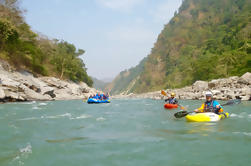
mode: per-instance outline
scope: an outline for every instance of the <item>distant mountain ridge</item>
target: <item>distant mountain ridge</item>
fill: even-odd
[[[102,80],[100,80],[94,77],[92,77],[93,83],[93,87],[98,90],[105,91],[105,88],[109,82],[106,82]]]
[[[150,54],[134,68],[121,72],[112,83],[107,86],[108,90],[115,94],[123,93],[127,94],[132,92],[136,93],[140,93],[158,90],[165,88],[178,88],[190,85],[197,80],[204,80],[206,81],[218,78],[224,78],[235,75],[240,76],[246,72],[251,71],[251,0],[184,0],[179,10],[161,32]]]

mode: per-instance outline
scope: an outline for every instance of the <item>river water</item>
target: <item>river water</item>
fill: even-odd
[[[230,112],[231,117],[218,122],[204,123],[187,123],[184,118],[179,119],[175,119],[173,115],[177,110],[165,110],[163,107],[164,102],[162,101],[143,99],[129,99],[127,100],[112,100],[111,104],[89,105],[79,100],[69,101],[14,103],[4,104],[0,105],[0,166],[17,166],[21,165],[28,166],[177,166],[184,165],[189,166],[204,165],[218,165],[235,166],[250,165],[251,161],[251,102],[243,102],[239,105],[225,106],[225,111]],[[190,110],[200,106],[202,101],[193,101],[188,100],[180,102]]]

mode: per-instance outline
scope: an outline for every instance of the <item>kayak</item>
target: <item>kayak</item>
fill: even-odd
[[[178,105],[176,104],[166,104],[165,103],[164,108],[169,109],[179,108],[178,107]]]
[[[207,112],[205,113],[195,113],[186,115],[185,117],[188,122],[213,122],[221,120],[229,117],[229,113],[225,112],[227,113],[222,113],[218,115],[218,114],[211,112]]]
[[[101,100],[92,98],[89,98],[87,101],[88,104],[95,104],[106,103],[110,103],[110,99],[105,100]]]

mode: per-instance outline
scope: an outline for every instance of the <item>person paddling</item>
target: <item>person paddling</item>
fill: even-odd
[[[175,97],[175,93],[171,93],[171,97],[170,97],[167,99],[165,99],[165,102],[169,102],[169,104],[178,104],[178,101]]]
[[[222,107],[217,101],[212,99],[213,95],[211,92],[206,92],[205,97],[206,95],[206,101],[202,104],[200,108],[194,110],[194,112],[198,112],[196,113],[203,112],[213,112],[217,114],[221,113],[222,111],[223,113],[223,109]]]

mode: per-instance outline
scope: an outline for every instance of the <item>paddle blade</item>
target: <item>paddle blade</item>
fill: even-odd
[[[190,112],[185,111],[181,111],[176,113],[173,115],[177,118],[181,118],[189,114]]]
[[[236,100],[231,100],[221,106],[231,105],[238,104],[242,103],[241,102],[241,100],[239,99],[234,99]]]
[[[167,93],[163,90],[161,90],[161,94],[165,96],[167,96]]]

